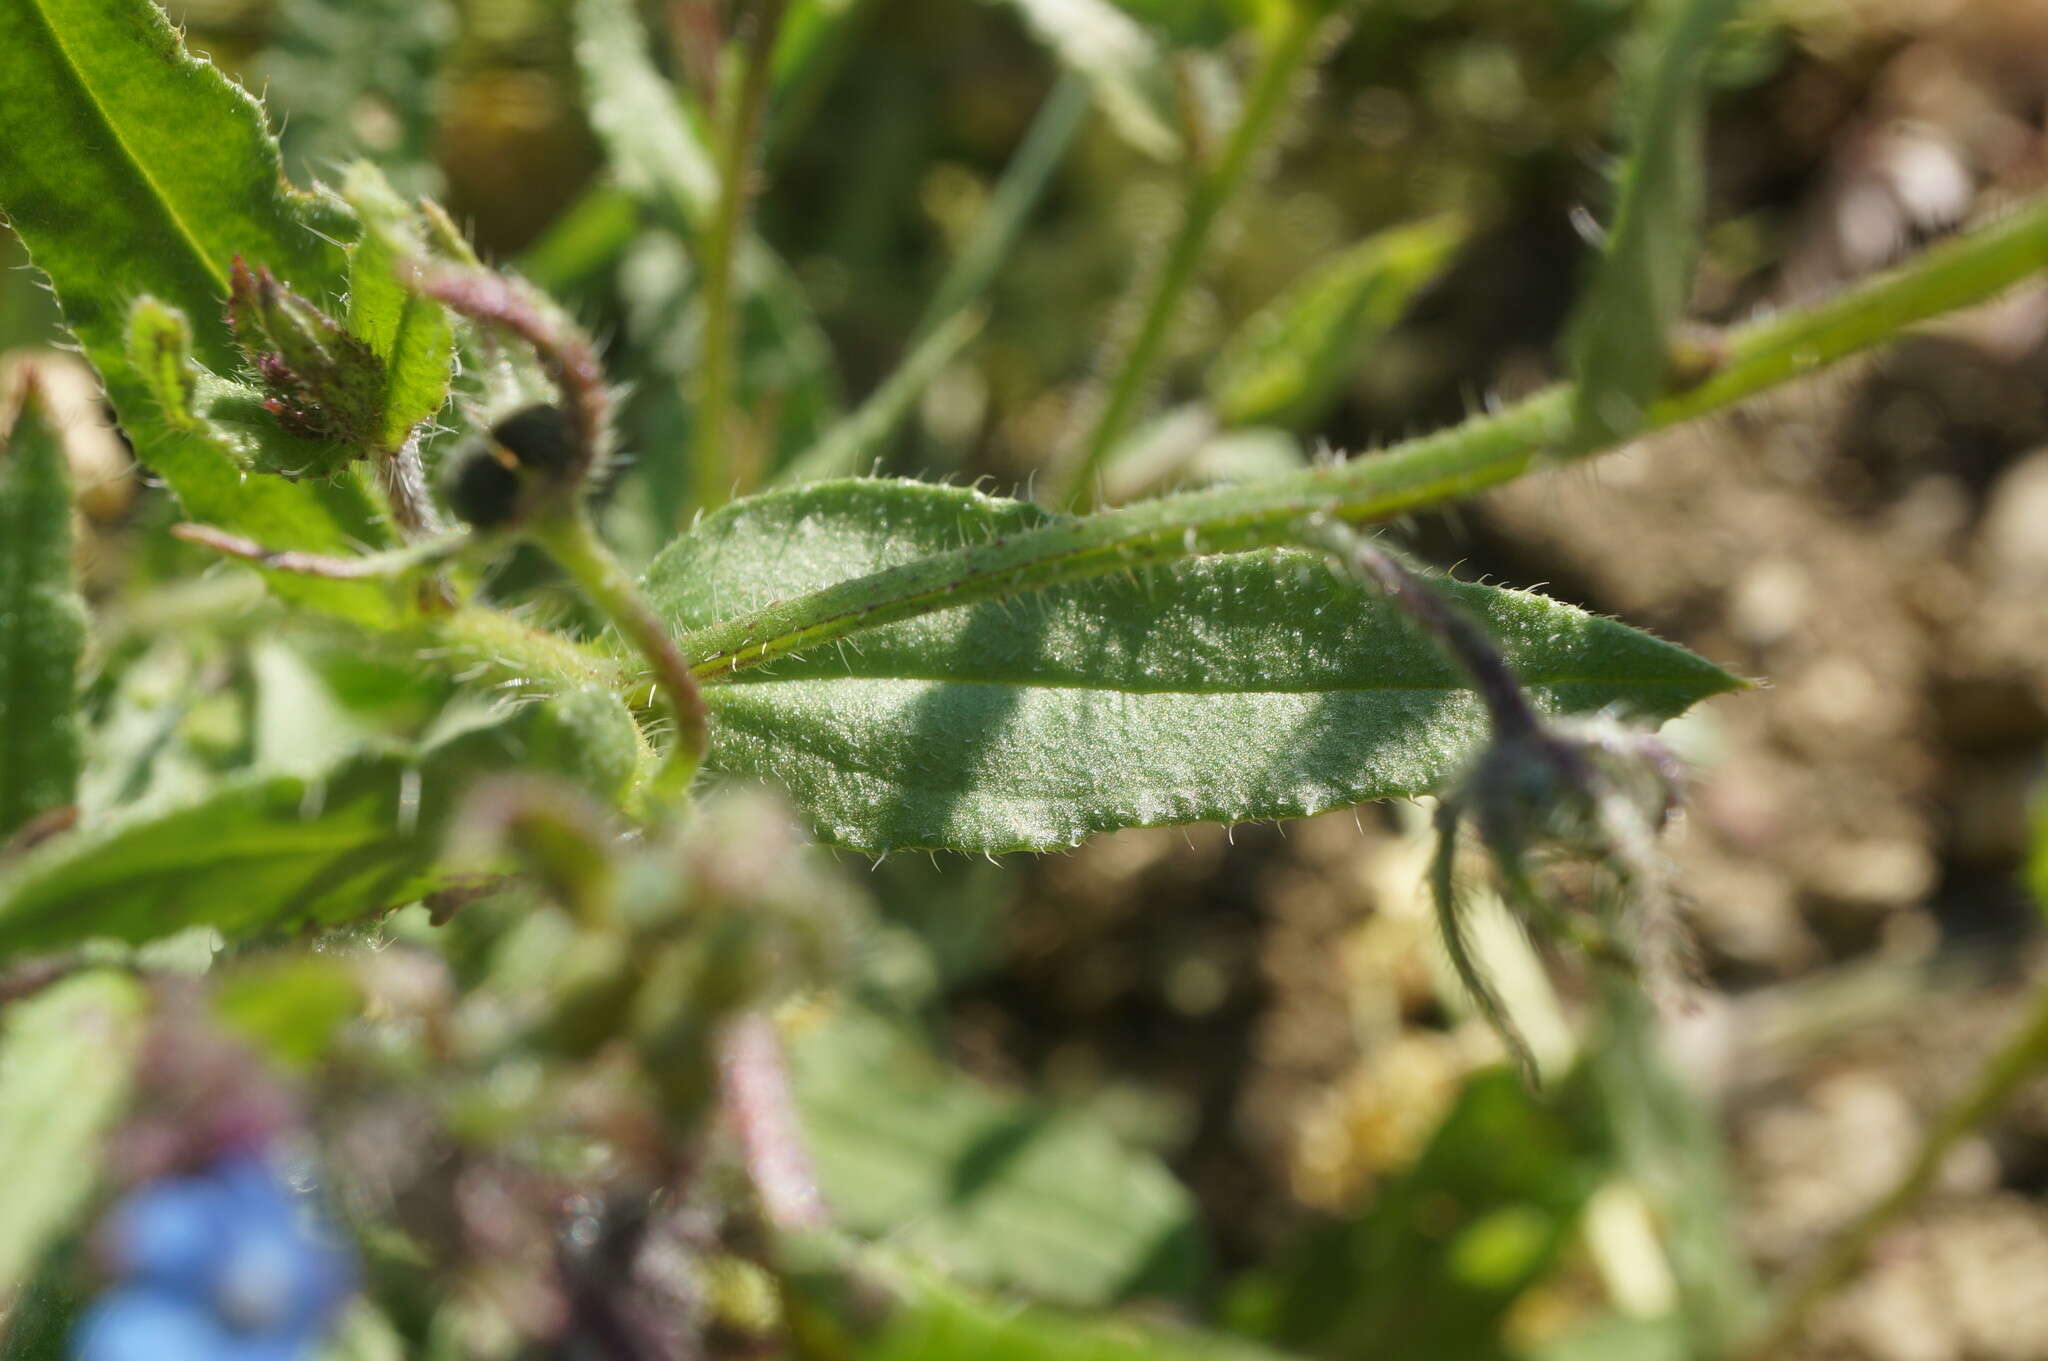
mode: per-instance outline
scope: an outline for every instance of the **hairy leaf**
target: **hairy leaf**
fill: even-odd
[[[85,613],[73,579],[70,487],[65,455],[38,408],[33,366],[23,364],[14,375],[0,369],[0,842],[35,816],[76,801],[81,759],[80,732],[76,709],[79,661],[85,638]],[[11,433],[6,429],[10,396],[20,398]]]
[[[1157,1162],[1120,1146],[1106,1131],[1002,1098],[944,1067],[892,1024],[872,1015],[846,1014],[797,1037],[790,1050],[798,1100],[833,1219],[851,1231],[887,1240],[966,1283],[1017,1289],[1042,1300],[1074,1306],[1100,1306],[1135,1293],[1183,1293],[1194,1284],[1201,1256],[1189,1196]]]
[[[1234,334],[1207,375],[1209,395],[1223,422],[1233,425],[1268,423],[1298,426],[1311,425],[1323,416],[1354,367],[1364,342],[1394,327],[1416,294],[1438,277],[1466,236],[1463,222],[1441,218],[1384,230],[1321,263]]]
[[[277,478],[247,478],[219,443],[169,425],[128,357],[125,331],[131,303],[144,294],[189,319],[192,354],[210,372],[230,376],[242,364],[222,316],[231,262],[238,256],[269,269],[305,297],[332,299],[343,287],[343,254],[328,238],[346,237],[353,229],[341,204],[292,190],[279,175],[278,153],[255,102],[208,63],[188,55],[160,9],[148,0],[16,0],[0,7],[0,104],[7,109],[7,135],[0,138],[0,207],[54,286],[67,322],[106,381],[109,396],[141,459],[165,479],[191,517],[242,532],[269,546],[336,553],[384,538],[368,499],[355,483],[293,485]],[[388,618],[391,609],[376,586],[336,582],[273,581],[297,599],[369,620]]]
[[[1133,825],[1300,816],[1363,800],[1429,792],[1455,771],[1485,734],[1482,712],[1457,673],[1386,605],[1339,582],[1309,555],[1262,553],[1203,558],[920,615],[748,671],[710,689],[715,767],[781,781],[829,839],[871,851],[916,846],[992,851],[1070,846],[1092,833]],[[973,543],[989,544],[1063,522],[1034,507],[959,489],[877,481],[842,481],[772,493],[722,510],[660,556],[647,575],[654,603],[680,634],[775,599]],[[1615,705],[1656,720],[1736,683],[1718,668],[1654,638],[1534,594],[1452,584],[1454,597],[1487,622],[1541,705],[1574,712]]]
[[[98,1143],[124,1110],[137,1053],[146,1001],[142,987],[128,975],[97,970],[69,978],[0,1014],[0,1023],[0,1307],[57,1237],[72,1229],[98,1179]]]
[[[384,365],[382,452],[398,450],[417,425],[437,414],[447,399],[454,359],[454,331],[444,306],[405,283],[400,271],[427,254],[408,209],[374,168],[361,162],[349,170],[344,193],[361,221],[361,238],[351,251],[348,324],[352,334],[365,342]]]
[[[1620,177],[1617,209],[1600,266],[1580,301],[1570,328],[1570,367],[1578,385],[1574,414],[1576,438],[1583,443],[1606,443],[1629,436],[1645,424],[1651,403],[1664,389],[1675,325],[1683,317],[1698,247],[1704,192],[1702,129],[1705,100],[1702,75],[1708,49],[1738,0],[1662,0],[1647,8],[1628,108],[1632,146]]]
[[[0,870],[0,953],[59,947],[101,937],[142,943],[194,925],[212,926],[231,939],[355,919],[413,901],[447,882],[436,864],[441,829],[469,783],[480,774],[517,767],[558,771],[607,796],[615,794],[637,759],[637,736],[625,708],[608,695],[578,692],[448,736],[419,757],[379,753],[355,756],[317,775],[245,775],[186,805],[125,817],[42,846]]]

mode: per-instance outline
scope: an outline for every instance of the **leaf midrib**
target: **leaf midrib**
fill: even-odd
[[[29,8],[47,37],[51,47],[71,74],[95,117],[121,152],[124,159],[148,190],[222,296],[228,292],[228,279],[220,265],[210,256],[160,184],[130,145],[115,121],[108,113],[93,83],[71,53],[47,10],[46,0],[27,0]]]
[[[757,669],[720,677],[706,692],[714,695],[722,690],[757,685],[805,683],[856,683],[895,682],[981,686],[1003,688],[1101,692],[1192,697],[1428,693],[1470,693],[1473,687],[1463,682],[1421,682],[1390,684],[1307,686],[1298,688],[1231,686],[1206,689],[1093,682],[1080,678],[1058,681],[950,674],[824,675],[780,676]],[[1524,687],[1536,689],[1588,686],[1634,689],[1665,689],[1697,692],[1712,681],[1712,677],[1639,677],[1623,674],[1520,677]]]

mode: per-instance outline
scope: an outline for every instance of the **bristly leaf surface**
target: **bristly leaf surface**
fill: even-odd
[[[0,842],[33,817],[75,801],[81,761],[79,725],[76,708],[79,661],[85,638],[84,610],[73,579],[70,485],[64,452],[37,408],[32,381],[10,433],[6,430],[9,374],[0,370]]]
[[[1486,734],[1483,713],[1459,675],[1385,604],[1337,581],[1317,557],[1269,552],[1203,558],[918,616],[749,670],[710,688],[715,768],[781,782],[830,840],[870,851],[922,846],[986,852],[1071,846],[1092,833],[1138,825],[1301,816],[1364,800],[1429,793],[1459,768]],[[678,633],[828,584],[1053,522],[1047,511],[965,490],[904,482],[840,481],[767,494],[722,510],[655,560],[647,580],[654,602]],[[1532,594],[1454,583],[1447,588],[1497,636],[1540,706],[1572,712],[1614,707],[1661,720],[1737,682],[1709,663],[1633,629]]]
[[[211,65],[188,54],[161,10],[149,0],[11,0],[0,8],[0,101],[8,122],[0,144],[0,208],[53,284],[68,323],[99,372],[140,459],[167,481],[190,517],[247,534],[272,547],[339,553],[382,537],[369,501],[355,482],[295,485],[273,477],[246,478],[214,442],[167,425],[128,359],[123,334],[130,304],[148,294],[190,319],[194,358],[217,376],[232,376],[242,365],[222,316],[233,258],[264,266],[309,299],[332,300],[343,289],[343,253],[330,239],[353,234],[348,214],[335,200],[293,190],[280,176],[278,152],[255,101]],[[380,589],[357,582],[279,582],[294,598],[371,621],[390,616]]]

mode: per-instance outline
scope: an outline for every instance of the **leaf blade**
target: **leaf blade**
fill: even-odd
[[[124,1109],[139,1045],[146,998],[138,982],[114,971],[95,971],[67,979],[8,1011],[0,1039],[0,1304],[85,1205],[97,1178],[96,1145]]]
[[[7,392],[0,390],[0,841],[38,815],[75,802],[82,759],[76,700],[80,660],[85,640],[85,612],[73,575],[69,473],[63,449],[42,418],[33,367],[21,366],[21,402],[11,434],[5,431]],[[0,389],[9,375],[0,371]]]
[[[1670,0],[1650,10],[1643,45],[1656,57],[1636,74],[1633,145],[1621,175],[1616,217],[1595,276],[1582,295],[1569,329],[1570,368],[1577,383],[1574,411],[1575,439],[1581,443],[1604,443],[1628,437],[1642,427],[1665,384],[1674,327],[1683,317],[1698,245],[1705,190],[1702,147],[1705,95],[1701,77],[1708,49],[1740,0]]]
[[[222,315],[230,262],[237,256],[266,266],[302,294],[319,299],[338,294],[345,276],[337,240],[352,231],[346,212],[331,200],[288,187],[258,104],[211,65],[188,54],[161,10],[147,0],[25,0],[0,7],[0,103],[9,109],[9,135],[0,141],[0,206],[53,286],[68,324],[106,383],[109,398],[143,461],[164,478],[189,515],[250,535],[273,547],[337,553],[385,539],[374,509],[361,487],[347,480],[330,487],[246,478],[223,449],[164,420],[150,388],[128,358],[125,334],[132,302],[148,294],[190,319],[193,356],[214,374],[233,375],[242,364]],[[324,583],[299,597],[368,620],[389,618],[389,606],[372,586]]]
[[[1461,676],[1385,604],[1339,582],[1307,554],[1239,554],[1196,559],[1142,573],[1101,575],[1016,599],[929,613],[864,632],[846,649],[819,648],[708,688],[714,768],[782,782],[827,838],[872,852],[914,846],[993,852],[1061,846],[1122,826],[1305,815],[1360,801],[1431,791],[1485,735],[1485,717]],[[720,615],[759,608],[770,596],[889,567],[969,543],[998,544],[1070,523],[1027,504],[916,483],[847,481],[774,492],[720,512],[655,560],[646,583],[656,607],[680,633]],[[1542,708],[1577,712],[1623,702],[1646,718],[1663,718],[1735,682],[1710,664],[1638,632],[1537,596],[1454,583],[1446,588],[1493,631]]]

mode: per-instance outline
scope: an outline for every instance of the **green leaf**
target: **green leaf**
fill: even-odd
[[[1151,157],[1171,162],[1183,154],[1167,53],[1143,25],[1108,0],[1007,0],[1038,39],[1053,51],[1063,65],[1089,79],[1099,106],[1125,141]]]
[[[1207,385],[1211,400],[1225,424],[1312,425],[1323,416],[1356,365],[1361,346],[1395,326],[1415,296],[1440,275],[1468,234],[1464,222],[1451,218],[1438,218],[1381,231],[1319,265],[1244,325],[1230,340],[1209,371]]]
[[[132,392],[131,408],[139,414],[122,418],[131,434],[146,439],[145,458],[170,480],[189,518],[241,532],[268,548],[294,547],[345,556],[385,536],[366,497],[353,481],[293,483],[275,475],[245,475],[243,467],[285,466],[280,459],[305,455],[277,447],[288,438],[261,406],[261,392],[242,383],[221,379],[198,365],[193,355],[194,331],[185,314],[150,296],[141,296],[130,309],[119,376],[96,358],[112,392],[117,383]],[[336,581],[259,568],[278,596],[370,625],[390,625],[410,612],[387,587],[373,582]]]
[[[1580,1077],[1549,1098],[1536,1098],[1511,1073],[1495,1068],[1472,1078],[1414,1166],[1375,1193],[1370,1208],[1352,1220],[1318,1227],[1282,1262],[1251,1282],[1238,1299],[1240,1322],[1278,1345],[1330,1356],[1492,1357],[1502,1354],[1501,1321],[1518,1296],[1551,1268],[1591,1194],[1613,1173],[1616,1157],[1589,1083]]]
[[[6,1010],[0,1032],[0,1305],[19,1284],[54,1240],[72,1227],[92,1193],[99,1174],[98,1144],[125,1108],[143,1026],[147,996],[137,982],[121,973],[91,972],[71,977]]]
[[[362,224],[361,237],[350,253],[348,329],[384,363],[382,453],[399,449],[420,423],[436,415],[447,400],[455,354],[454,330],[444,306],[405,284],[401,271],[428,254],[410,210],[372,166],[359,162],[348,171],[343,192]]]
[[[1101,575],[1015,598],[920,615],[748,671],[706,690],[714,715],[711,760],[716,769],[779,780],[830,840],[872,851],[920,846],[986,851],[1053,848],[1119,826],[1300,816],[1363,800],[1430,792],[1457,769],[1485,736],[1483,713],[1457,673],[1389,607],[1339,582],[1309,555],[1262,553],[1196,559],[1133,574]],[[651,598],[696,657],[688,631],[787,596],[975,542],[989,547],[1075,521],[957,488],[849,480],[772,493],[722,510],[659,556],[647,575]],[[1539,596],[1473,585],[1451,585],[1453,596],[1484,620],[1543,707],[1580,712],[1613,705],[1656,720],[1736,683],[1713,665],[1641,633]]]
[[[222,316],[234,257],[267,267],[305,297],[332,298],[343,286],[343,253],[330,241],[353,233],[340,204],[289,188],[258,105],[210,64],[189,55],[159,8],[147,0],[16,0],[0,7],[0,105],[8,110],[8,134],[0,140],[0,206],[59,296],[66,321],[107,383],[108,394],[142,461],[162,476],[191,517],[247,534],[268,546],[331,553],[386,541],[371,504],[357,484],[293,485],[274,478],[248,479],[220,443],[169,426],[128,358],[125,329],[132,301],[145,294],[192,321],[190,349],[214,375],[234,374],[242,363]],[[296,598],[368,621],[388,619],[391,608],[374,585],[328,582],[279,587]]]
[[[1166,1170],[1149,1157],[1127,1149],[1102,1129],[1000,1097],[944,1067],[908,1035],[878,1017],[851,1012],[796,1037],[790,1051],[796,1095],[834,1221],[850,1231],[888,1241],[966,1283],[1013,1288],[1045,1301],[1078,1307],[1101,1306],[1136,1293],[1185,1294],[1195,1285],[1202,1257],[1190,1198]]]
[[[64,451],[42,417],[33,364],[22,364],[12,375],[0,369],[0,841],[38,814],[76,802],[82,740],[76,710],[79,662],[85,639],[85,613],[73,578],[70,486]],[[19,402],[11,433],[5,430],[10,385],[18,388]]]
[[[1580,300],[1569,330],[1570,369],[1578,384],[1574,415],[1576,440],[1591,445],[1626,438],[1644,425],[1651,404],[1664,391],[1675,326],[1684,315],[1698,248],[1704,196],[1702,128],[1705,100],[1703,69],[1714,38],[1736,7],[1737,0],[1662,0],[1646,8],[1628,100],[1632,147],[1620,177],[1617,209],[1600,266]]]
[[[419,757],[384,753],[360,754],[318,774],[247,775],[180,807],[128,816],[46,844],[0,870],[0,953],[58,948],[96,937],[143,943],[191,926],[211,926],[232,940],[313,925],[333,925],[411,902],[448,882],[436,863],[442,827],[475,777],[509,769],[553,769],[606,796],[615,794],[637,756],[637,732],[622,705],[611,696],[589,691],[533,705],[448,735]]]
[[[289,1071],[302,1072],[313,1066],[326,1052],[338,1028],[360,1012],[363,1000],[362,987],[347,964],[332,957],[293,952],[257,959],[234,969],[217,987],[212,999],[215,1013],[225,1027],[254,1044],[270,1062]]]
[[[1181,1327],[1155,1317],[1095,1313],[1084,1316],[982,1295],[887,1251],[851,1247],[834,1234],[783,1240],[779,1263],[794,1332],[805,1339],[807,1354],[861,1361],[1172,1361],[1283,1361],[1277,1353],[1242,1340]]]

